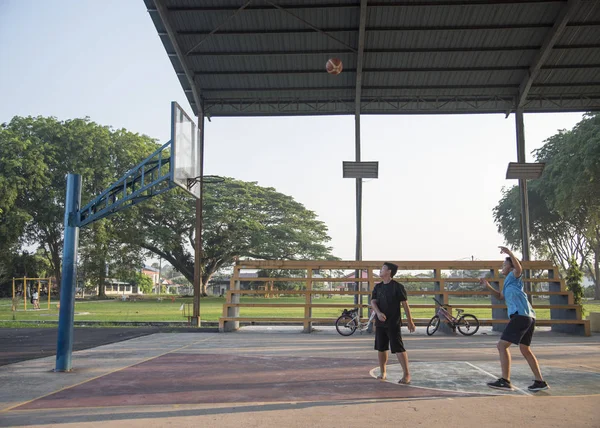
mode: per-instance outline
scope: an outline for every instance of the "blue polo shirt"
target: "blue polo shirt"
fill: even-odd
[[[509,316],[514,314],[526,316],[535,319],[536,315],[527,298],[527,296],[523,289],[523,284],[522,277],[516,278],[512,270],[504,280],[504,285],[503,292]]]

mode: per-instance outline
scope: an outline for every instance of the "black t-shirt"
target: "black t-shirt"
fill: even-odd
[[[407,300],[407,294],[403,285],[392,279],[388,284],[381,282],[375,285],[373,290],[371,299],[376,300],[379,308],[386,316],[386,322],[381,322],[376,316],[376,326],[392,326],[401,325],[401,320],[400,303]]]

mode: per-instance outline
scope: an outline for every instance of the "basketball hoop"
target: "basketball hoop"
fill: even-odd
[[[206,176],[201,176],[187,179],[187,184],[188,190],[189,190],[198,183],[207,184],[213,184],[220,183],[225,181],[225,178],[217,175],[204,175]]]

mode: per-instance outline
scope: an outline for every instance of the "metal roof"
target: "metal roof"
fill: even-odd
[[[352,114],[508,113],[520,106],[526,113],[600,110],[600,0],[429,0],[381,1],[347,0],[144,0],[149,12],[195,114],[199,115],[199,105],[208,116],[262,116]],[[341,58],[344,71],[336,77],[325,72],[325,63],[332,57]]]

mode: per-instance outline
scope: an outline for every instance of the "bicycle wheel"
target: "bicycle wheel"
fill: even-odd
[[[480,325],[478,319],[474,315],[468,314],[463,314],[458,320],[456,325],[460,333],[466,336],[474,335],[478,330]]]
[[[355,332],[357,328],[357,324],[354,318],[347,315],[341,315],[336,321],[335,325],[338,333],[343,336],[350,336]]]
[[[427,335],[432,335],[436,332],[439,327],[440,323],[440,319],[438,315],[434,315],[436,316],[432,317],[427,326]]]

